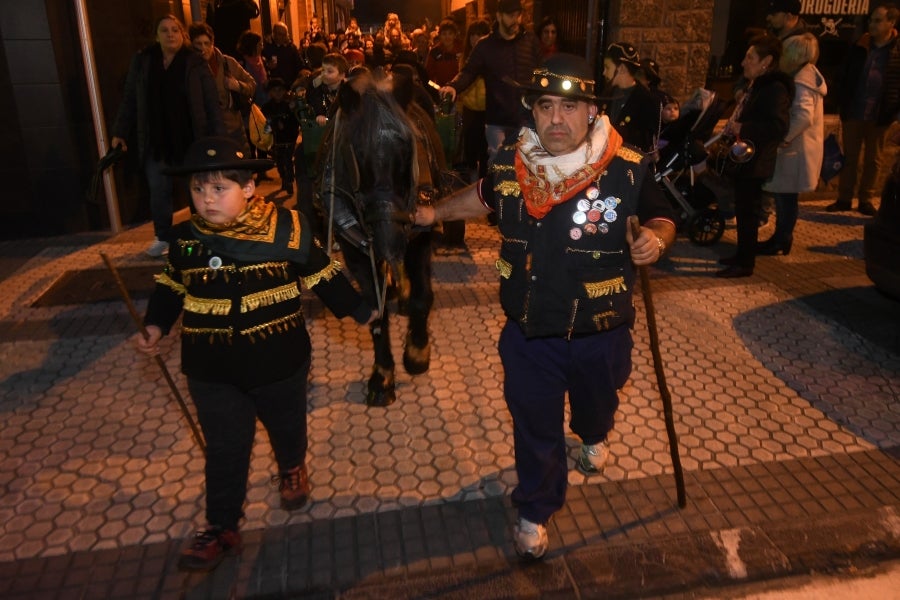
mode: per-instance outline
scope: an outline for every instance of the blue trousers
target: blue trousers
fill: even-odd
[[[513,419],[515,456],[518,485],[511,495],[521,517],[533,522],[543,524],[564,505],[568,476],[567,454],[564,427],[565,396],[568,392],[571,416],[569,428],[587,444],[594,444],[604,440],[614,424],[614,416],[619,404],[618,391],[627,381],[632,369],[631,354],[633,343],[630,330],[626,325],[610,331],[566,340],[562,338],[546,338],[526,339],[516,322],[508,321],[500,334],[499,351],[505,374],[504,391],[506,401]]]
[[[257,417],[266,428],[279,470],[283,472],[304,463],[308,445],[307,434],[307,380],[310,363],[308,358],[305,365],[290,378],[246,391],[227,383],[209,382],[188,378],[188,386],[207,445],[205,472],[206,484],[206,517],[209,525],[236,530],[242,516]]]

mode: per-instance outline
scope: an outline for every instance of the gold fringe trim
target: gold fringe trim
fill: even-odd
[[[288,330],[289,328],[298,326],[302,321],[302,309],[292,314],[240,331],[241,335],[249,336],[251,343],[255,343],[254,335],[259,335],[260,339],[265,339],[268,334],[280,333]]]
[[[495,262],[495,266],[499,273],[501,277],[505,279],[509,279],[511,275],[512,271],[512,265],[507,261],[501,258]]]
[[[627,287],[625,284],[624,277],[620,276],[612,279],[598,282],[586,282],[583,284],[587,293],[588,297],[594,299],[599,297],[627,291]]]
[[[301,227],[299,213],[295,210],[291,210],[290,212],[292,220],[291,234],[288,243],[288,249],[299,249],[301,237]]]
[[[230,299],[218,299],[200,298],[187,294],[184,300],[184,310],[190,312],[200,314],[210,314],[220,316],[227,316],[230,312],[232,303]]]
[[[624,146],[620,146],[616,154],[620,157],[627,161],[636,163],[640,163],[643,158],[643,154],[639,152]]]
[[[607,311],[599,313],[593,315],[592,318],[598,330],[605,330],[609,329],[610,322],[609,320],[618,316],[618,313],[615,311]]]
[[[185,295],[187,290],[185,286],[175,281],[166,273],[162,273],[153,277],[157,283],[163,285],[171,289],[178,294]]]
[[[330,264],[320,271],[312,275],[301,278],[301,282],[306,289],[310,289],[319,283],[323,280],[327,281],[342,271],[342,264],[336,260],[332,260]]]
[[[182,335],[186,334],[194,338],[198,336],[209,336],[207,341],[211,344],[215,343],[217,337],[222,342],[232,343],[233,331],[231,327],[225,328],[200,328],[182,327]]]
[[[216,270],[210,267],[205,267],[186,269],[182,271],[182,275],[185,285],[189,286],[194,278],[196,277],[205,284],[210,280],[216,278],[221,272],[226,282],[228,282],[231,274],[235,273],[236,269],[234,265],[224,265]]]
[[[245,313],[259,308],[299,297],[300,293],[296,281],[292,283],[259,292],[242,297],[241,302],[240,312]]]
[[[504,180],[494,187],[494,191],[498,192],[504,196],[519,196],[521,189],[519,183],[515,181],[510,181]]]
[[[288,268],[289,262],[285,261],[279,262],[269,262],[259,263],[241,267],[237,271],[242,274],[255,273],[258,279],[262,277],[263,271],[268,275],[273,277],[277,276],[279,270],[282,279],[288,279]]]

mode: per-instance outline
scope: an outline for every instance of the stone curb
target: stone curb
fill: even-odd
[[[360,583],[345,591],[333,590],[334,596],[344,599],[451,598],[529,598],[568,597],[613,599],[655,596],[690,591],[695,594],[739,584],[821,572],[847,571],[900,557],[900,505],[888,505],[875,510],[865,509],[825,518],[814,524],[791,519],[764,525],[673,536],[650,541],[602,544],[574,550],[564,555],[522,566],[517,559],[497,561],[491,565],[481,564],[472,569],[447,569],[423,575],[400,578],[387,576]]]

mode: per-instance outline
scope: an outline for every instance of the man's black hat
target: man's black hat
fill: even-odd
[[[639,55],[635,47],[629,43],[625,42],[616,42],[611,44],[607,49],[604,58],[608,58],[616,64],[624,63],[631,66],[634,70],[641,68],[641,63]]]
[[[589,101],[596,101],[594,93],[595,82],[591,68],[585,59],[579,56],[565,53],[557,53],[547,58],[533,73],[530,84],[518,86],[526,96],[541,95],[550,95]]]
[[[189,146],[181,165],[165,168],[163,172],[170,175],[184,175],[200,172],[234,170],[263,171],[274,167],[273,161],[266,159],[251,159],[245,158],[244,148],[233,138],[216,136],[198,139]]]

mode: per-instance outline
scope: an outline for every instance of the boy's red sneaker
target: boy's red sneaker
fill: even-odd
[[[240,553],[242,546],[240,534],[234,530],[228,530],[215,527],[196,532],[190,546],[183,551],[178,563],[179,569],[193,571],[210,571],[216,568],[222,561],[226,555],[231,556]]]
[[[293,468],[288,471],[280,474],[279,491],[281,499],[281,507],[286,510],[294,510],[302,507],[307,501],[311,491],[307,470],[304,464]]]

